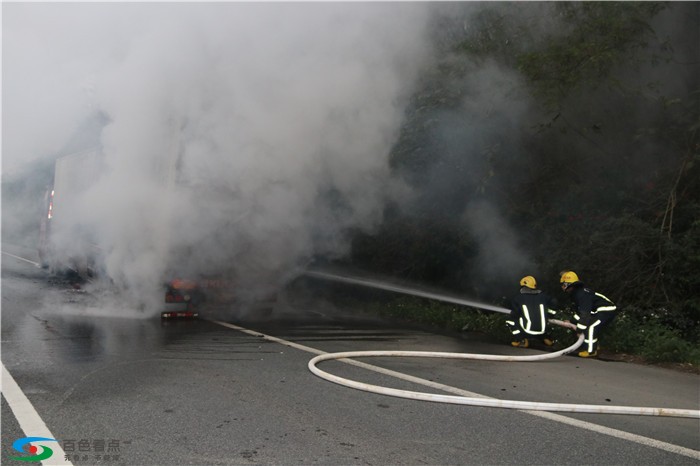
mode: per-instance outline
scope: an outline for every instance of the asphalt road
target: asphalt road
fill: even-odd
[[[537,349],[522,350],[494,344],[474,335],[446,336],[365,317],[331,306],[311,296],[291,302],[282,300],[270,314],[255,320],[242,319],[233,309],[222,309],[197,321],[165,322],[119,306],[118,301],[107,306],[90,295],[50,281],[44,271],[31,264],[33,251],[3,246],[2,267],[2,363],[54,439],[64,452],[71,464],[173,465],[264,464],[696,464],[700,461],[700,421],[693,419],[597,414],[539,413],[416,401],[363,392],[324,381],[308,371],[307,362],[318,352],[369,350],[447,351],[492,354],[539,354]],[[367,358],[363,362],[421,379],[414,382],[333,360],[319,366],[337,375],[382,386],[445,394],[444,390],[427,387],[427,382],[496,398],[548,402],[699,409],[700,379],[697,375],[631,364],[564,357],[534,364],[404,358]],[[17,407],[8,379],[3,379],[2,418],[2,464],[23,464],[10,456],[29,456],[12,450],[14,440],[35,435],[32,413]],[[48,460],[66,460],[57,453]]]

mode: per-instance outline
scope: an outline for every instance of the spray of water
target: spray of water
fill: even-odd
[[[84,119],[95,113],[105,115],[98,136],[105,167],[84,196],[73,226],[89,232],[102,257],[103,272],[125,295],[152,310],[163,304],[162,282],[174,273],[191,276],[231,274],[241,292],[262,293],[285,282],[289,272],[306,263],[314,254],[341,255],[348,249],[347,232],[352,229],[371,230],[381,221],[383,204],[404,186],[392,179],[387,158],[399,130],[406,102],[432,47],[426,35],[430,7],[421,3],[223,3],[127,4],[14,4],[7,7],[8,44],[7,62],[8,106],[2,110],[11,126],[2,145],[8,166],[18,166],[29,154],[54,153]],[[44,99],[39,111],[31,111],[31,102]]]
[[[409,288],[369,279],[334,274],[326,272],[316,271],[306,271],[305,275],[310,277],[346,283],[405,294],[445,302],[481,309],[502,313],[511,313],[508,309],[501,307],[438,293],[428,292],[413,288]]]

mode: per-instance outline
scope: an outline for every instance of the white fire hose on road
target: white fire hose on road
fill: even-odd
[[[494,361],[532,362],[553,359],[574,351],[583,343],[584,335],[580,334],[576,342],[563,350],[535,355],[513,356],[466,353],[412,351],[354,351],[322,354],[311,359],[308,364],[309,370],[319,377],[337,384],[360,390],[384,395],[417,400],[466,405],[526,410],[606,414],[616,414],[696,418],[700,419],[700,410],[662,408],[556,403],[534,402],[435,394],[384,387],[356,381],[334,375],[317,368],[318,363],[330,360],[347,360],[362,357],[408,357],[431,358],[466,359]],[[438,295],[419,292],[400,287],[319,272],[309,272],[306,274],[321,278],[351,283],[437,299],[442,298]],[[498,312],[507,313],[508,309],[452,298],[441,300],[475,307],[479,307]],[[576,327],[570,323],[550,318],[549,322],[575,331]]]
[[[317,364],[323,361],[365,357],[407,357],[438,358],[528,362],[539,361],[556,358],[571,352],[578,348],[583,341],[584,335],[580,334],[578,340],[571,346],[559,351],[535,355],[518,356],[441,352],[411,351],[354,351],[322,354],[311,359],[308,364],[309,370],[316,375],[329,381],[352,388],[369,392],[397,397],[426,401],[466,405],[527,410],[607,414],[616,414],[700,418],[700,410],[640,407],[554,403],[519,401],[435,394],[390,388],[360,382],[333,375],[318,368]],[[549,320],[553,323],[568,327],[565,322]]]

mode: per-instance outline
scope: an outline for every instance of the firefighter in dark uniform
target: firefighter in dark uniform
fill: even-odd
[[[575,306],[574,320],[577,327],[577,331],[585,335],[582,347],[584,350],[577,354],[581,357],[596,357],[598,350],[598,340],[601,330],[605,327],[615,318],[617,309],[614,303],[605,296],[585,287],[575,272],[568,271],[561,274],[560,282],[563,290],[569,294]]]
[[[511,301],[511,312],[506,323],[513,336],[512,346],[526,348],[530,345],[528,338],[540,340],[545,346],[552,346],[554,342],[547,332],[547,318],[556,314],[554,300],[547,294],[538,289],[535,278],[531,276],[525,276],[520,281],[520,292]]]

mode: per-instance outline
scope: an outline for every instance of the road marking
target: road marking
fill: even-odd
[[[40,264],[36,262],[8,253],[4,251],[2,251],[2,254],[9,256],[18,260],[26,262],[31,264],[37,267],[40,267]]]
[[[700,460],[700,451],[615,429],[587,422],[548,412],[523,410],[523,412],[539,417],[644,445],[695,459]],[[2,363],[2,392],[16,417],[25,435],[40,436],[54,438],[43,421]],[[492,398],[487,396],[446,385],[350,359],[341,359],[339,361],[404,380],[458,395],[471,397]],[[324,351],[268,335],[232,324],[220,321],[210,321],[216,324],[271,341],[317,355],[326,354]],[[53,457],[43,464],[52,465],[73,465],[64,459],[65,454],[60,446],[53,448],[60,453],[57,459]],[[2,251],[3,254],[39,267],[39,263]]]
[[[700,451],[615,429],[549,412],[522,410],[523,412],[552,421],[565,424],[654,448],[700,460]],[[420,378],[350,359],[339,359],[339,361],[367,369],[379,373],[458,395],[470,397],[491,398],[487,396]],[[290,347],[318,355],[327,353],[320,350],[289,341],[225,322],[213,320],[213,323]]]
[[[55,438],[37,412],[31,403],[22,391],[2,362],[2,393],[15,416],[22,430],[26,436],[33,436],[51,438]],[[66,455],[59,442],[57,445],[51,444],[51,448],[55,453],[41,464],[47,465],[71,465],[73,464],[65,459]]]
[[[292,347],[304,351],[319,355],[322,354],[326,354],[326,352],[310,347],[306,346],[265,334],[232,324],[220,321],[212,320],[213,323],[239,331],[256,337],[260,337],[270,341],[276,342],[286,346]]]

